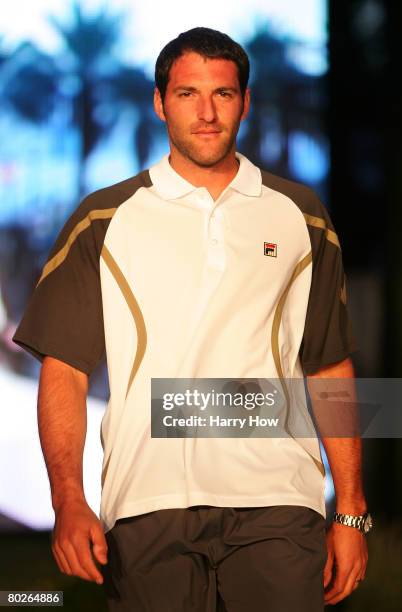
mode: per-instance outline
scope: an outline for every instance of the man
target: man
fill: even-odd
[[[141,174],[87,196],[73,213],[58,236],[14,340],[42,361],[38,402],[39,431],[49,475],[56,519],[52,550],[62,572],[105,584],[111,610],[171,611],[319,611],[325,603],[334,604],[353,591],[365,574],[367,551],[363,533],[351,524],[368,521],[361,480],[359,439],[327,437],[324,441],[335,483],[339,521],[351,521],[350,525],[334,524],[325,534],[324,471],[317,439],[275,438],[157,438],[150,435],[151,378],[299,378],[306,374],[309,379],[354,377],[350,354],[354,349],[348,317],[340,245],[327,211],[311,189],[260,170],[236,150],[236,134],[250,107],[249,64],[244,50],[226,35],[204,27],[182,33],[162,50],[156,64],[155,111],[167,127],[171,154]],[[85,405],[89,375],[106,351],[111,395],[102,424],[103,461],[101,522],[87,506],[82,485],[82,457],[86,428]],[[96,562],[107,564],[99,571]]]

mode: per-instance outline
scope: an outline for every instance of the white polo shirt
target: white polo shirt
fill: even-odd
[[[117,519],[161,509],[205,505],[242,507],[284,504],[307,506],[325,516],[324,472],[317,438],[151,438],[151,378],[300,378],[324,366],[343,359],[356,349],[347,315],[345,281],[339,242],[325,207],[310,188],[260,170],[238,152],[239,172],[215,202],[205,187],[197,188],[173,171],[167,154],[160,162],[136,176],[88,195],[78,206],[60,231],[13,340],[39,359],[50,354],[89,375],[106,353],[111,396],[102,423],[101,437],[104,451],[100,516],[105,532],[113,527]]]

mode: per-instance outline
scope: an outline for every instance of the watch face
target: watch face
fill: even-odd
[[[373,523],[371,515],[368,513],[364,521],[364,532],[367,533],[372,529]]]

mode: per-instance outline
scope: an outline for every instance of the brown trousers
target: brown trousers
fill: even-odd
[[[323,571],[327,555],[325,532],[325,519],[317,512],[307,507],[291,505],[245,508],[202,506],[158,510],[141,515],[118,520],[113,528],[106,533],[108,548],[108,563],[103,568],[104,586],[110,612],[324,612]]]

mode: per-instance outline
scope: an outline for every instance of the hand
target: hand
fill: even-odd
[[[333,523],[327,533],[327,549],[328,553],[326,565],[324,571],[324,602],[331,605],[337,603],[347,596],[358,587],[359,581],[364,579],[365,575],[368,558],[367,543],[364,535],[358,529],[336,523]]]
[[[93,555],[98,562],[103,564],[107,563],[107,542],[100,521],[85,501],[68,501],[60,505],[55,512],[56,520],[52,540],[52,551],[59,568],[63,573],[80,577],[89,581],[94,581],[99,584],[103,583],[103,578],[94,561]],[[89,542],[93,543],[92,556]]]

